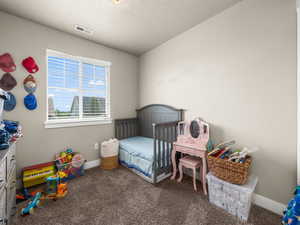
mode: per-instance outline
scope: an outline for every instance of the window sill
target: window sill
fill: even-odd
[[[45,128],[60,128],[69,127],[86,126],[99,125],[106,124],[110,124],[112,123],[112,119],[94,119],[92,120],[74,120],[54,121],[47,121],[43,124],[45,124]]]

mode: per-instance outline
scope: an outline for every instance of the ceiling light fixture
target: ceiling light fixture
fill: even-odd
[[[114,4],[118,4],[121,3],[121,0],[112,0],[112,1]]]

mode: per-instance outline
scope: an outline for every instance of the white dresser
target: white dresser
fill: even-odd
[[[6,225],[10,224],[11,217],[16,213],[16,197],[15,199],[16,193],[16,146],[14,142],[9,149],[0,151],[0,225]]]

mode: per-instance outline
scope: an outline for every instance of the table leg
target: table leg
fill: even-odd
[[[193,168],[193,183],[194,189],[197,193],[197,188],[196,181],[197,183],[196,176],[196,168]]]
[[[171,178],[171,180],[174,180],[176,177],[177,170],[176,159],[176,151],[174,148],[172,151],[172,156],[171,154],[173,169],[173,174]]]
[[[202,167],[203,165],[202,172],[202,181],[204,194],[207,195],[207,187],[206,182],[207,166],[206,159],[205,155],[202,159],[202,165],[203,163]]]
[[[182,181],[183,177],[183,167],[181,163],[179,163],[179,171],[180,175],[177,181],[180,182]]]

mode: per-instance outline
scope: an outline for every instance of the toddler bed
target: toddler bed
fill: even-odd
[[[134,172],[143,178],[147,181],[155,184],[170,176],[172,171],[171,157],[172,145],[175,140],[176,142],[177,134],[177,126],[179,122],[183,120],[183,109],[176,109],[168,105],[152,104],[137,110],[137,118],[121,119],[115,120],[115,137],[120,140],[119,159],[120,163]]]

